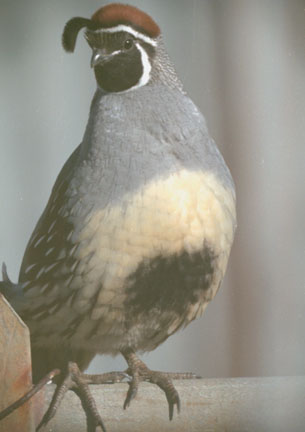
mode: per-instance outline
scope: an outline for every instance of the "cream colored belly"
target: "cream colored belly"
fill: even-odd
[[[79,262],[77,272],[83,276],[82,289],[78,291],[73,303],[75,310],[81,311],[96,292],[97,282],[100,287],[95,304],[91,311],[91,319],[97,320],[106,315],[109,323],[117,317],[116,309],[121,307],[125,299],[124,280],[137,269],[138,265],[144,260],[149,260],[160,255],[167,257],[185,250],[190,253],[202,250],[204,242],[214,248],[215,254],[219,254],[221,273],[217,279],[222,279],[233,239],[235,224],[235,199],[232,191],[223,187],[212,173],[190,172],[182,170],[164,179],[153,181],[132,195],[126,197],[123,204],[110,206],[91,215],[85,222],[82,229],[73,240],[83,245],[75,251],[75,257]]]

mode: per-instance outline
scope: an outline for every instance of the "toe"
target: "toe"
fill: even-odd
[[[170,393],[166,393],[169,409],[169,420],[172,420],[173,418],[175,404],[177,407],[177,412],[180,413],[180,399],[178,394],[176,390],[174,388],[174,393],[172,390]]]
[[[129,387],[124,404],[124,409],[128,408],[131,402],[135,397],[138,391],[139,379],[137,375],[134,375],[132,379],[128,384],[129,384]]]

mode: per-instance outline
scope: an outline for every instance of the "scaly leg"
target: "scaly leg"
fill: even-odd
[[[82,373],[79,369],[76,363],[70,362],[69,361],[67,374],[65,376],[58,384],[49,407],[36,431],[43,431],[49,422],[55,415],[60,404],[68,390],[73,390],[79,397],[82,403],[87,419],[87,432],[106,432],[106,429],[99,413],[94,399],[89,388],[89,384],[101,384],[121,382],[126,376],[126,374],[121,372],[113,372],[97,375],[90,375]]]
[[[132,377],[124,404],[124,410],[130,405],[130,403],[135,397],[137,393],[139,384],[142,381],[147,381],[155,384],[164,391],[168,402],[169,410],[169,419],[172,420],[174,411],[174,407],[176,404],[178,413],[180,412],[180,401],[179,396],[172,382],[172,379],[188,379],[201,378],[193,373],[171,373],[155,371],[150,370],[137,356],[132,350],[126,350],[121,352],[128,364],[128,368],[125,372]]]
[[[97,432],[101,431],[106,432],[105,427],[97,409],[95,401],[89,389],[89,384],[111,384],[121,382],[128,376],[132,377],[124,404],[124,409],[126,409],[137,394],[138,386],[141,381],[147,381],[157,385],[165,392],[169,407],[169,417],[172,421],[175,404],[177,407],[177,411],[180,412],[180,401],[179,396],[172,382],[172,379],[192,379],[200,377],[192,373],[177,373],[153,371],[148,368],[136,355],[132,350],[127,350],[122,353],[128,364],[128,369],[124,372],[110,372],[102,374],[92,375],[82,373],[75,362],[69,362],[66,375],[56,369],[48,374],[23,397],[0,413],[0,420],[22,405],[41,389],[48,382],[61,373],[63,377],[58,383],[49,407],[36,431],[41,431],[45,430],[48,423],[55,415],[59,406],[67,391],[71,389],[77,394],[81,401],[87,417],[87,432]]]

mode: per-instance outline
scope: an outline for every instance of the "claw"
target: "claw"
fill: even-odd
[[[70,389],[75,391],[81,401],[87,417],[87,426],[88,432],[106,432],[106,429],[97,409],[95,401],[93,398],[89,389],[88,383],[93,381],[94,376],[83,374],[79,369],[76,363],[69,362],[68,367],[68,372],[62,381],[58,384],[49,407],[38,427],[36,431],[45,431],[49,421],[53,418],[56,413],[58,408],[66,393]]]
[[[129,386],[129,387],[124,404],[124,410],[129,407],[129,406],[131,402],[135,397],[137,393],[138,389],[138,384],[139,382],[138,377],[134,376],[132,380],[130,381]]]
[[[124,375],[124,376],[120,382],[124,382],[125,379],[127,381],[125,382],[130,382],[131,378],[127,373],[123,372],[122,375]]]
[[[174,404],[170,403],[169,404],[169,420],[172,421],[174,412]]]
[[[180,414],[181,406],[180,399],[178,395],[177,408],[177,413]]]
[[[179,396],[176,390],[173,387],[174,393],[171,389],[171,391],[165,391],[166,397],[168,402],[169,410],[169,420],[171,421],[173,418],[175,404],[177,407],[177,412],[179,415],[181,406]]]

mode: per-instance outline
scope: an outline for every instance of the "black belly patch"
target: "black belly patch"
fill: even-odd
[[[190,254],[184,252],[178,255],[174,255],[170,257],[158,256],[151,260],[142,262],[137,269],[128,279],[126,291],[127,295],[125,302],[125,306],[129,316],[150,312],[154,310],[158,312],[173,311],[179,315],[184,313],[187,307],[200,301],[210,301],[210,289],[216,262],[216,256],[213,251],[209,247],[205,247],[201,252]]]

